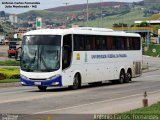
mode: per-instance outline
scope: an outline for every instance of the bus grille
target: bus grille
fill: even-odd
[[[46,78],[37,79],[33,78],[28,78],[31,80],[35,81],[39,81],[46,80]]]

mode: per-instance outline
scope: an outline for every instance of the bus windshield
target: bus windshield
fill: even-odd
[[[24,36],[22,43],[21,60],[21,70],[28,72],[51,72],[59,69],[60,67],[60,56],[61,40],[61,36],[59,35],[31,35],[29,36]]]

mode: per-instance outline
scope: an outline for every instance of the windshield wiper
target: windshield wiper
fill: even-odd
[[[47,71],[48,72],[50,72],[50,70],[47,66],[45,61],[44,60],[42,56],[42,53],[44,48],[42,47],[40,54],[40,61],[42,61],[43,64]],[[41,63],[42,62],[40,62],[40,63]]]
[[[31,64],[35,62],[36,56],[36,52],[35,50],[35,54],[33,58],[33,60],[32,58],[28,66],[27,67],[27,71],[29,72],[34,71],[30,69]]]

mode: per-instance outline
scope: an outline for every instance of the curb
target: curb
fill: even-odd
[[[11,83],[0,83],[0,88],[13,87],[17,87],[22,86],[20,82],[13,82]]]
[[[154,68],[156,69],[147,69],[142,71],[142,73],[152,72],[155,71],[160,70],[158,69]]]

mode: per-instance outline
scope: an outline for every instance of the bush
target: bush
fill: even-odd
[[[20,70],[17,68],[0,68],[0,80],[5,79],[19,79],[20,75]]]

